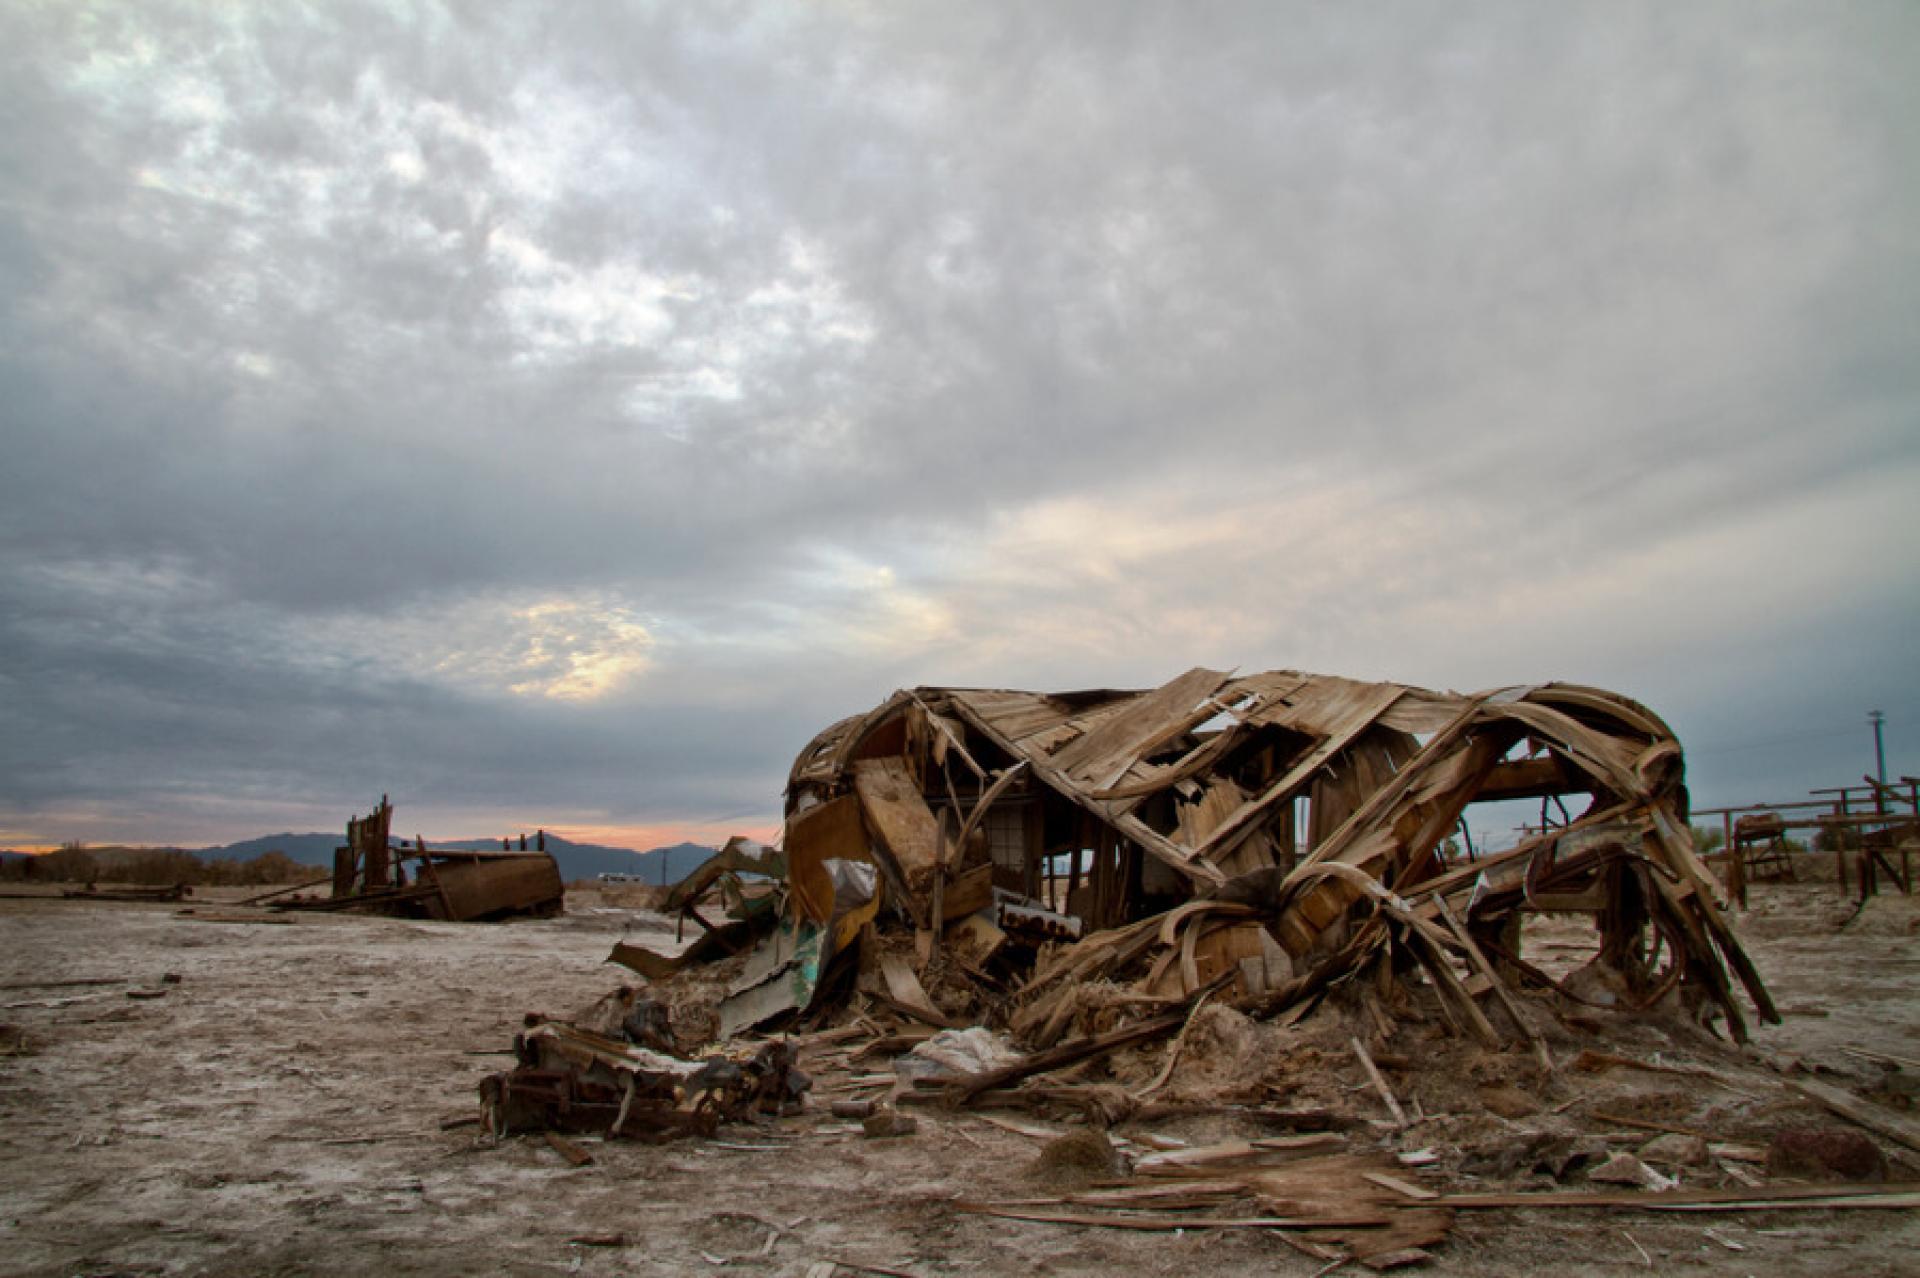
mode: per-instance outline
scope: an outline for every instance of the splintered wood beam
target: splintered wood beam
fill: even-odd
[[[1076,1039],[1028,1057],[1017,1064],[970,1076],[959,1085],[955,1094],[960,1103],[966,1103],[983,1091],[1004,1086],[1036,1074],[1051,1072],[1100,1055],[1177,1030],[1185,1021],[1187,1013],[1183,1008],[1117,1030]]]
[[[1351,1036],[1350,1043],[1352,1050],[1362,1066],[1368,1079],[1387,1107],[1397,1127],[1404,1128],[1409,1125],[1407,1117],[1366,1049],[1357,1036]]]
[[[1494,768],[1476,796],[1476,801],[1485,802],[1553,796],[1579,792],[1590,788],[1591,782],[1574,776],[1554,756],[1547,755],[1535,758],[1505,761]]]
[[[1920,1184],[1904,1183],[1864,1185],[1832,1183],[1812,1185],[1775,1185],[1721,1189],[1597,1192],[1576,1190],[1470,1194],[1444,1194],[1422,1205],[1435,1207],[1471,1209],[1541,1207],[1618,1209],[1623,1208],[1657,1211],[1736,1211],[1841,1208],[1910,1208],[1920,1204]]]
[[[1382,786],[1377,789],[1335,830],[1304,859],[1303,866],[1336,859],[1354,842],[1377,827],[1381,814],[1391,809],[1437,763],[1451,754],[1460,737],[1471,727],[1482,710],[1482,701],[1474,700],[1464,707]]]
[[[1791,1080],[1787,1086],[1856,1124],[1915,1150],[1920,1150],[1920,1125],[1906,1118],[1863,1101],[1835,1087],[1812,1080]]]
[[[1448,906],[1444,896],[1435,896],[1434,902],[1442,919],[1449,927],[1475,970],[1485,981],[1519,1031],[1529,1039],[1537,1057],[1550,1075],[1554,1070],[1554,1064],[1546,1042],[1529,1020],[1523,1016],[1511,993],[1470,933],[1461,923]]]
[[[1052,789],[1103,823],[1114,826],[1144,849],[1186,875],[1208,885],[1224,883],[1227,876],[1216,867],[1175,844],[1131,815],[1114,816],[1110,805],[1091,798],[1078,784],[1059,770],[1029,755],[962,700],[956,697],[953,703],[956,714],[1010,757],[1027,760],[1035,776]]]
[[[959,856],[964,858],[968,839],[973,831],[981,822],[994,803],[1028,767],[1027,761],[1023,759],[1015,762],[1001,772],[969,812],[965,819],[955,843]]]
[[[1218,825],[1203,843],[1193,849],[1191,854],[1196,858],[1209,856],[1213,851],[1230,847],[1237,836],[1255,822],[1275,803],[1292,797],[1295,791],[1362,733],[1372,726],[1405,692],[1401,687],[1383,684],[1345,720],[1339,730],[1327,736],[1323,741],[1289,769],[1287,773],[1238,808]]]
[[[1690,834],[1683,833],[1679,822],[1667,804],[1663,801],[1649,805],[1658,841],[1673,870],[1694,888],[1700,908],[1695,913],[1733,969],[1765,1022],[1778,1025],[1782,1020],[1772,999],[1751,960],[1717,907],[1717,894],[1711,877],[1692,851]]]
[[[1426,930],[1426,926],[1411,915],[1403,915],[1413,952],[1433,979],[1444,1003],[1450,998],[1472,1033],[1485,1047],[1497,1049],[1502,1041],[1476,1000],[1460,980],[1440,945]]]
[[[1126,766],[1217,713],[1212,707],[1198,708],[1232,678],[1230,674],[1195,667],[1151,692],[1142,694],[1080,738],[1064,746],[1049,762],[1066,774],[1079,776],[1089,770],[1111,772],[1123,755]]]

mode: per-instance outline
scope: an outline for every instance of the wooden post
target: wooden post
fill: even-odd
[[[1839,891],[1843,897],[1849,895],[1849,883],[1847,867],[1848,847],[1850,828],[1845,826],[1834,826],[1835,860]],[[1844,815],[1844,799],[1835,805],[1838,810],[1834,813],[1835,817]]]
[[[1103,826],[1096,831],[1092,866],[1090,872],[1091,903],[1087,915],[1087,925],[1092,930],[1103,930],[1106,926],[1106,906],[1111,887],[1111,876],[1108,853],[1109,839],[1107,829]]]
[[[1078,835],[1075,839],[1071,854],[1065,898],[1058,904],[1049,902],[1049,907],[1064,913],[1072,913],[1072,897],[1081,885],[1082,861],[1090,831],[1091,819],[1083,813],[1078,816],[1077,827]]]
[[[1045,853],[1044,807],[1046,792],[1035,786],[1033,801],[1024,808],[1022,826],[1022,857],[1026,869],[1023,873],[1023,890],[1030,896],[1036,896],[1038,861]]]
[[[1744,856],[1737,838],[1737,828],[1730,811],[1723,815],[1723,839],[1727,860],[1725,875],[1728,896],[1743,910],[1747,908],[1746,881]]]

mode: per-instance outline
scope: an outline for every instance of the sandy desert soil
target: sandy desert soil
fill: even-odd
[[[566,917],[497,927],[303,915],[293,922],[215,922],[165,906],[0,899],[0,1052],[24,1035],[23,1051],[0,1059],[0,1274],[806,1274],[823,1259],[914,1275],[1312,1273],[1322,1266],[1260,1231],[1154,1234],[1009,1221],[956,1213],[953,1199],[1031,1197],[1038,1141],[966,1113],[921,1110],[915,1136],[867,1141],[815,1105],[804,1115],[664,1146],[584,1141],[596,1161],[576,1170],[537,1137],[492,1143],[470,1126],[442,1130],[441,1121],[473,1116],[478,1079],[497,1068],[524,1011],[570,1012],[618,985],[626,973],[603,962],[615,940],[671,944],[665,921],[590,891],[572,893]],[[1781,1086],[1798,1069],[1867,1095],[1881,1083],[1880,1068],[1844,1048],[1920,1057],[1920,908],[1901,896],[1879,898],[1851,924],[1832,884],[1758,886],[1743,930],[1788,1019],[1743,1052],[1655,1023],[1632,1027],[1608,1048],[1716,1069],[1738,1088],[1634,1071],[1529,1079],[1521,1052],[1475,1065],[1478,1080],[1519,1080],[1539,1099],[1540,1113],[1515,1119],[1457,1112],[1472,1080],[1433,1077],[1415,1060],[1388,1074],[1434,1118],[1398,1142],[1487,1149],[1576,1123],[1584,1110],[1648,1115],[1748,1141],[1795,1122],[1834,1122]],[[1462,1214],[1432,1268],[1450,1273],[1891,1275],[1913,1273],[1920,1223],[1913,1211],[1805,1211],[1703,1216],[1505,1210]],[[1374,1104],[1352,1059],[1323,1058],[1312,1085],[1364,1113]],[[1246,1134],[1225,1117],[1164,1121],[1153,1130],[1200,1143]],[[1363,1124],[1351,1136],[1358,1147],[1387,1146],[1394,1134]],[[570,1240],[616,1234],[624,1246],[591,1246]],[[1920,1168],[1895,1160],[1894,1179],[1920,1180]],[[1574,942],[1529,936],[1545,954]]]

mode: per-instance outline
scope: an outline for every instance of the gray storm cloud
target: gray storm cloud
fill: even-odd
[[[1733,802],[1856,778],[1871,762],[1864,711],[1888,710],[1897,772],[1920,702],[1910,656],[1920,579],[1908,552],[1920,527],[1920,146],[1920,19],[1909,6],[1485,6],[1428,15],[1285,6],[752,7],[146,4],[8,6],[0,32],[0,841],[220,838],[338,817],[384,789],[450,826],[504,820],[711,833],[773,819],[786,762],[814,729],[905,684],[1111,685],[1159,682],[1189,665],[1292,666],[1461,687],[1561,677],[1613,685],[1662,709],[1693,748],[1696,794]]]

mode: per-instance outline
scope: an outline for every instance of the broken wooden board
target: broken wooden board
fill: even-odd
[[[1152,692],[1137,697],[1085,735],[1061,748],[1051,759],[1053,766],[1081,781],[1098,784],[1136,759],[1184,733],[1190,726],[1219,713],[1217,708],[1208,706],[1195,710],[1227,681],[1228,674],[1196,667]]]
[[[824,861],[835,859],[871,862],[869,843],[860,800],[849,794],[795,814],[787,823],[785,845],[788,884],[794,908],[813,922],[824,925],[830,919],[834,893]]]
[[[1856,1124],[1915,1150],[1920,1150],[1920,1125],[1893,1112],[1871,1104],[1830,1085],[1811,1080],[1792,1080],[1788,1084],[1792,1089]]]
[[[948,1028],[956,1028],[956,1022],[935,1007],[910,967],[898,955],[884,955],[880,961],[880,970],[892,1003],[931,1025]]]
[[[1849,1208],[1862,1209],[1906,1209],[1920,1204],[1920,1183],[1836,1184],[1811,1185],[1801,1184],[1721,1189],[1606,1192],[1578,1191],[1539,1191],[1510,1193],[1446,1194],[1432,1200],[1433,1205],[1461,1209],[1530,1208],[1629,1209],[1655,1211],[1740,1211]]]
[[[981,864],[952,877],[944,888],[941,913],[943,923],[951,924],[958,920],[974,915],[992,904],[994,899],[992,877],[993,868],[991,864]]]
[[[925,889],[939,862],[938,822],[925,801],[904,760],[896,756],[873,759],[860,759],[853,764],[853,784],[869,829],[894,857],[911,889],[917,892]]]

